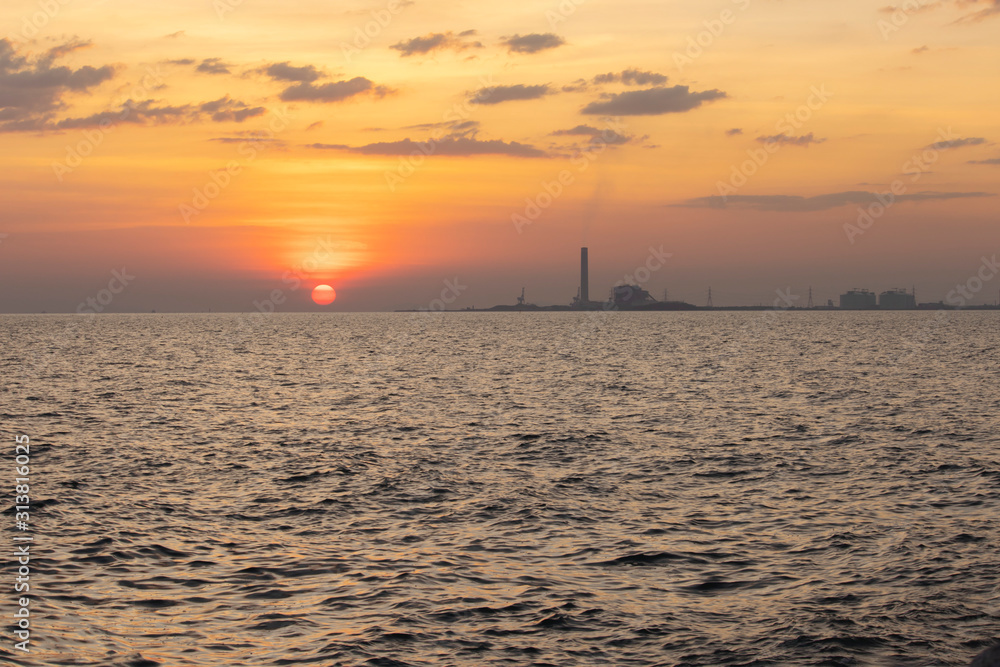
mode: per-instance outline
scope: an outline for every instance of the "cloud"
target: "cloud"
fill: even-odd
[[[685,200],[680,206],[700,208],[731,208],[779,212],[811,212],[831,209],[851,204],[868,204],[878,200],[877,193],[862,191],[848,191],[809,197],[785,195],[731,195],[727,197],[716,196],[702,197]],[[910,194],[895,195],[895,202],[914,202],[996,196],[992,193],[978,192],[940,192],[929,191]]]
[[[578,79],[570,84],[562,86],[561,90],[564,92],[582,92],[590,89],[587,79]]]
[[[228,144],[240,144],[247,143],[260,144],[264,143],[279,147],[283,147],[286,145],[285,141],[273,137],[271,132],[266,131],[247,131],[238,133],[234,136],[212,137],[210,141]]]
[[[340,150],[358,154],[380,156],[402,156],[415,154],[453,156],[500,155],[529,158],[549,157],[546,152],[535,147],[517,142],[507,142],[500,140],[479,140],[467,137],[446,137],[438,141],[416,142],[408,138],[398,141],[374,143],[362,146],[353,147],[340,144],[323,144],[319,143],[309,144],[310,148],[329,150]]]
[[[756,141],[766,144],[770,144],[789,145],[807,147],[812,144],[816,144],[825,142],[826,138],[817,138],[810,132],[809,134],[800,136],[781,134],[757,137]]]
[[[232,100],[228,95],[217,100],[201,104],[198,109],[201,113],[209,114],[214,122],[224,122],[228,121],[243,122],[249,118],[263,115],[267,110],[263,107],[249,107],[241,101]]]
[[[302,82],[287,88],[281,94],[281,99],[285,101],[338,102],[363,94],[370,94],[380,98],[392,92],[390,88],[383,86],[377,86],[370,80],[364,77],[356,77],[352,79],[316,85],[309,82]]]
[[[109,123],[114,124],[155,125],[186,123],[208,120],[215,122],[243,122],[248,119],[262,115],[267,111],[264,107],[250,107],[241,101],[226,96],[220,99],[195,105],[167,105],[157,106],[156,100],[128,101],[116,110],[97,113],[85,117],[67,118],[51,124],[44,129],[62,130],[94,127]]]
[[[470,101],[475,104],[491,105],[509,101],[538,99],[552,92],[548,85],[536,85],[528,86],[521,84],[506,86],[496,86],[481,89],[474,94]]]
[[[726,136],[734,136],[743,134],[742,128],[732,128],[725,131]]]
[[[944,150],[969,146],[981,145],[987,143],[986,139],[981,137],[973,137],[971,138],[963,138],[932,143],[924,148],[928,149],[939,150]]]
[[[211,74],[227,74],[231,73],[228,65],[219,58],[209,58],[203,60],[196,69],[196,71]]]
[[[561,37],[552,33],[540,34],[536,33],[524,35],[516,34],[514,36],[503,39],[500,44],[508,47],[508,51],[514,53],[532,54],[564,45],[566,41]]]
[[[482,42],[477,41],[471,42],[465,41],[461,38],[476,35],[476,30],[466,30],[455,36],[451,31],[443,33],[430,33],[424,36],[401,41],[388,47],[400,52],[401,57],[405,57],[429,53],[436,50],[447,49],[461,51],[470,48],[483,48]]]
[[[726,93],[715,89],[701,92],[690,92],[688,86],[679,85],[672,87],[660,87],[631,91],[608,96],[604,100],[590,103],[582,110],[582,114],[635,115],[657,115],[690,111],[700,106],[705,102],[727,97]]]
[[[960,18],[956,23],[979,22],[996,16],[1000,16],[1000,0],[956,0],[957,4],[962,7],[973,5],[977,6],[986,5],[986,7]]]
[[[164,38],[171,39],[169,38],[173,38],[175,39],[181,37],[185,35],[185,31],[181,30],[164,36]]]
[[[578,125],[572,128],[563,130],[558,130],[549,134],[552,136],[585,136],[589,137],[589,143],[596,145],[621,145],[626,144],[634,140],[635,136],[622,134],[609,127],[603,130],[589,125]]]
[[[969,164],[990,165],[1000,165],[1000,158],[990,158],[992,159],[980,160],[968,161]]]
[[[912,49],[911,53],[915,55],[919,55],[923,53],[927,52],[931,49],[927,46],[925,45],[920,47]]]
[[[324,75],[312,65],[298,66],[293,66],[287,61],[279,63],[273,63],[259,70],[274,80],[302,83],[310,83],[323,77]]]
[[[166,64],[177,65],[192,65],[197,61],[188,57],[183,59],[174,59],[165,61]]]
[[[594,77],[593,81],[595,84],[618,83],[622,83],[626,85],[660,85],[665,84],[668,80],[668,76],[657,73],[631,68],[618,73],[611,72]]]
[[[65,66],[56,66],[55,61],[73,51],[88,47],[90,42],[71,41],[54,47],[33,60],[19,54],[8,39],[0,39],[0,132],[44,130],[49,126],[57,113],[67,107],[66,96],[75,93],[87,93],[115,76],[116,68],[110,65],[99,67],[85,66],[75,70]]]

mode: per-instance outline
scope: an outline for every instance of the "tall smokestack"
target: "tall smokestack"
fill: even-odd
[[[588,248],[584,246],[581,250],[581,274],[580,295],[580,299],[583,304],[589,303],[589,287],[588,264]]]

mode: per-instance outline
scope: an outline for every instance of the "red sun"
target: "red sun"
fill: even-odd
[[[334,302],[336,298],[336,292],[331,286],[323,284],[315,287],[313,290],[311,295],[314,302],[319,305],[328,305]]]

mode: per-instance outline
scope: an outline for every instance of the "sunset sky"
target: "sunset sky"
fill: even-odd
[[[501,3],[416,0],[322,2],[318,0],[5,0],[0,15],[0,312],[71,312],[112,283],[116,293],[107,311],[249,311],[276,294],[279,310],[372,310],[426,307],[447,290],[454,308],[512,303],[525,286],[530,303],[568,303],[578,290],[579,246],[589,245],[593,299],[646,264],[653,250],[672,256],[641,285],[652,293],[703,305],[710,286],[716,305],[771,304],[777,288],[824,303],[850,288],[916,288],[919,301],[938,301],[1000,251],[1000,0],[911,0],[897,7],[861,0],[511,0]],[[334,286],[339,297],[330,307],[313,305],[308,292],[320,282]],[[1000,277],[984,285],[971,303],[994,303],[1000,290]]]

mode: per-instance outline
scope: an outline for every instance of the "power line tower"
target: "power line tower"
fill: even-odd
[[[809,288],[808,297],[807,309],[813,309],[814,307],[812,291],[811,285]]]
[[[709,287],[706,307],[709,308],[713,308],[712,288],[710,287]]]
[[[663,302],[665,302],[665,303],[669,301],[668,294],[668,289],[665,288],[663,292]]]

